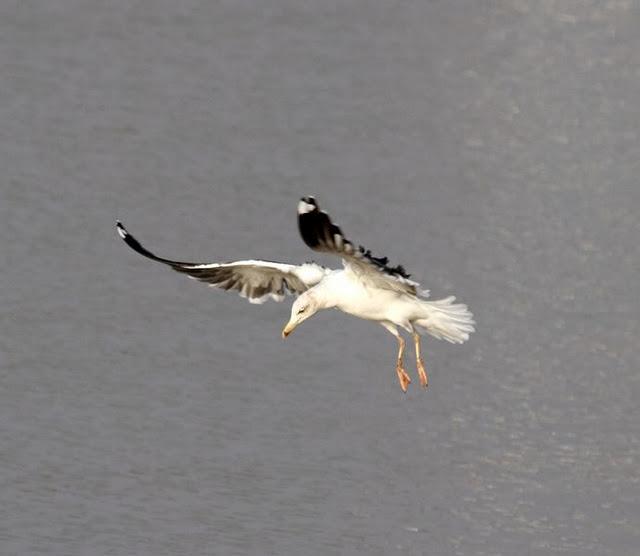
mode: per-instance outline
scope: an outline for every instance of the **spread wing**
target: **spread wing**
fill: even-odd
[[[313,250],[341,256],[346,270],[351,271],[363,281],[372,286],[384,289],[388,289],[415,296],[420,295],[424,297],[428,296],[428,291],[418,290],[419,284],[409,279],[410,276],[401,265],[393,267],[389,266],[387,257],[374,257],[370,251],[361,246],[357,247],[346,238],[339,227],[333,223],[327,213],[320,210],[316,201],[313,197],[303,197],[298,206],[298,220],[299,230],[304,242]]]
[[[281,302],[287,294],[300,294],[320,282],[329,270],[314,263],[296,265],[257,260],[250,260],[221,263],[196,263],[173,261],[156,256],[140,244],[125,228],[121,223],[117,221],[116,228],[118,233],[128,246],[145,257],[169,266],[178,272],[185,273],[190,277],[225,290],[234,290],[253,303],[262,303],[270,298]]]

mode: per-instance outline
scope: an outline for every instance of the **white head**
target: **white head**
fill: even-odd
[[[299,296],[294,302],[292,306],[290,319],[282,331],[282,337],[285,338],[301,323],[316,313],[321,307],[315,295],[308,291]]]

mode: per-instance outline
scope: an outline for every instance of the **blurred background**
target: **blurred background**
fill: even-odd
[[[639,245],[640,7],[629,0],[300,1],[29,0],[0,3],[0,251],[2,286],[0,321],[0,553],[8,555],[200,554],[241,555],[548,555],[636,556],[640,545]],[[312,193],[352,239],[404,266],[436,297],[454,294],[475,312],[479,330],[462,348],[427,338],[424,347],[431,388],[400,393],[394,369],[396,342],[381,327],[334,312],[321,313],[284,342],[279,337],[291,303],[256,305],[192,282],[129,251],[112,229],[117,217],[154,252],[183,260],[220,261],[248,258],[340,264],[309,252],[297,235],[296,201]]]

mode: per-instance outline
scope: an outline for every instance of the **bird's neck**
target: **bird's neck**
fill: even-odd
[[[313,294],[318,309],[326,309],[335,307],[338,303],[334,298],[333,291],[329,284],[329,280],[325,280],[312,288]]]

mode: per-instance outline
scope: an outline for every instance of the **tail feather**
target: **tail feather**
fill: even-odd
[[[446,298],[434,301],[423,301],[422,305],[424,309],[422,316],[412,323],[418,327],[425,330],[429,334],[438,339],[443,339],[453,343],[462,343],[468,340],[471,333],[475,331],[473,315],[468,309],[465,304],[454,304],[455,297],[451,296]]]

